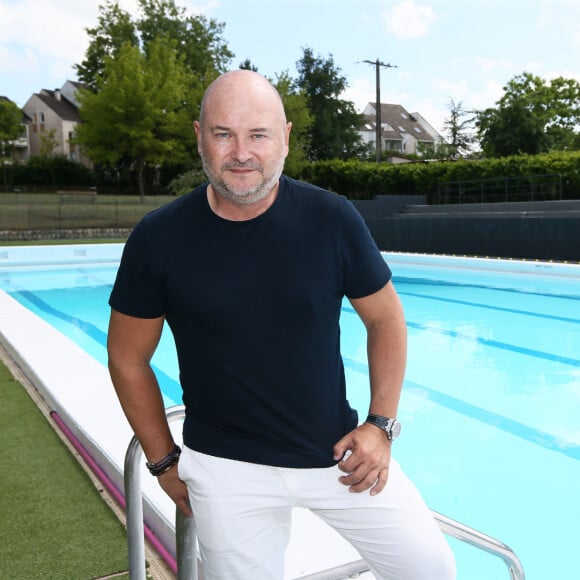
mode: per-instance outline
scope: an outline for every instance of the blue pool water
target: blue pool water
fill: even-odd
[[[502,262],[490,268],[474,260],[440,262],[434,258],[406,259],[404,255],[387,256],[394,272],[396,286],[405,307],[409,336],[409,362],[400,409],[403,432],[395,447],[395,455],[421,491],[430,507],[507,543],[521,559],[528,580],[580,578],[580,484],[580,271],[570,267],[561,276],[556,265],[539,265],[519,271],[515,265]],[[0,288],[64,333],[106,365],[107,300],[116,270],[116,261],[86,262],[79,255],[67,265],[46,266],[13,262],[4,267],[0,251]],[[368,406],[368,376],[364,328],[346,300],[341,315],[342,345],[351,404],[364,416]],[[509,577],[502,561],[450,538],[458,563],[459,580],[488,580]],[[153,361],[168,406],[181,403],[172,336],[166,331]]]

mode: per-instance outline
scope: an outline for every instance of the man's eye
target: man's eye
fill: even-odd
[[[253,134],[252,137],[252,139],[257,140],[261,140],[266,138],[266,135],[264,134]]]
[[[219,133],[215,134],[215,137],[221,139],[225,139],[229,137],[230,135],[229,133],[221,132],[223,133]]]

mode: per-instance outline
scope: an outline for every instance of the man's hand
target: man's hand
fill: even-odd
[[[175,466],[171,469],[158,477],[158,481],[162,488],[170,497],[174,502],[180,511],[186,516],[191,517],[193,513],[190,505],[187,486],[183,481],[179,479],[177,466]]]
[[[333,448],[334,458],[339,461],[339,468],[348,474],[339,478],[340,482],[349,487],[350,492],[363,492],[370,488],[370,494],[375,495],[381,492],[387,483],[391,451],[391,443],[387,438],[386,433],[372,425],[364,423],[343,437]]]

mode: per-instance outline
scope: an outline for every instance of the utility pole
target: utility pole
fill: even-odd
[[[389,63],[384,63],[377,58],[375,61],[365,60],[363,62],[376,66],[376,162],[380,163],[381,159],[382,137],[382,128],[380,90],[380,68],[397,68],[397,66]]]

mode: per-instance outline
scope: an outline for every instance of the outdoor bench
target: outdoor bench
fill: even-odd
[[[97,195],[97,191],[94,189],[90,190],[60,190],[56,193],[58,193],[60,203],[73,202],[86,202],[95,203]]]

